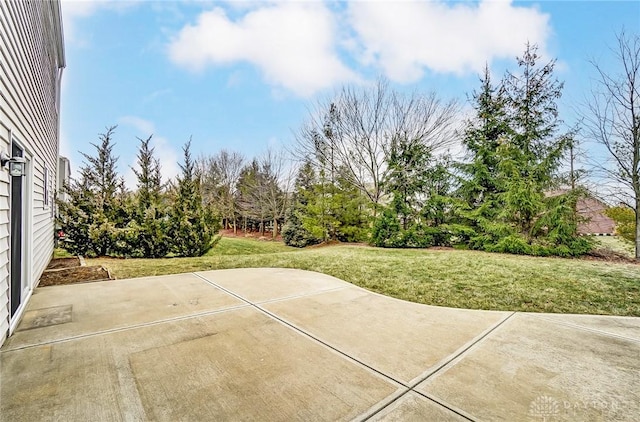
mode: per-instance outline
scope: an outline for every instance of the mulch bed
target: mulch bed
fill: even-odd
[[[47,268],[43,273],[40,279],[38,286],[40,287],[97,281],[101,281],[113,279],[107,269],[102,266],[81,266],[81,260],[78,256],[71,258],[60,258],[52,259]]]

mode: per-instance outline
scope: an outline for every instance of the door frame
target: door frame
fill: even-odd
[[[9,318],[10,325],[9,336],[15,331],[33,291],[32,258],[33,245],[32,243],[33,229],[33,208],[32,204],[33,196],[33,155],[24,143],[10,130],[9,137],[10,140],[9,151],[11,151],[14,144],[23,150],[23,156],[26,160],[25,169],[25,174],[22,178],[23,189],[22,192],[22,226],[21,234],[22,238],[21,263],[21,281],[20,303],[13,316],[10,311]],[[9,300],[10,306],[9,311],[11,310],[11,298],[13,293],[12,288],[11,276],[9,273]],[[10,259],[12,254],[11,247],[11,230],[9,230],[9,253]],[[10,176],[10,190],[14,178]],[[9,214],[11,224],[11,208]]]

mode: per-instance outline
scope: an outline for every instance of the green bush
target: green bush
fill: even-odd
[[[636,226],[635,213],[631,208],[624,206],[611,207],[606,211],[606,215],[615,221],[616,225],[615,230],[616,234],[630,241],[635,241]]]
[[[393,248],[398,247],[404,247],[404,241],[401,232],[400,224],[392,211],[386,209],[376,220],[372,229],[371,245],[382,247],[389,247]]]
[[[168,221],[168,216],[155,207],[148,207],[144,214],[139,224],[135,224],[134,237],[131,242],[136,245],[143,257],[153,258],[157,258],[166,256],[170,250],[171,240],[167,234],[169,226]]]
[[[300,218],[297,212],[293,211],[289,215],[285,224],[282,230],[282,236],[283,240],[286,245],[301,248],[318,243],[321,241],[304,227]]]
[[[514,234],[503,238],[494,245],[487,245],[489,246],[485,249],[490,252],[505,253],[524,255],[532,255],[532,247],[525,239],[520,236]]]

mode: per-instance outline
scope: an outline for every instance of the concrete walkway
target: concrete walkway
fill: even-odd
[[[454,421],[464,420],[547,421],[638,421],[640,416],[640,318],[580,316],[460,310],[414,304],[378,295],[323,274],[285,269],[239,269],[38,288],[19,327],[0,350],[0,419],[4,421],[201,421],[379,420]]]

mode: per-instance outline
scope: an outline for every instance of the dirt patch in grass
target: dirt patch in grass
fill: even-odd
[[[86,266],[81,258],[77,257],[70,257],[56,258],[52,259],[40,278],[39,287],[77,283],[109,280],[113,278],[108,270],[104,266],[100,265]]]
[[[46,269],[47,270],[52,270],[65,268],[80,267],[81,262],[79,257],[70,257],[66,258],[56,258],[52,259]]]
[[[62,285],[82,282],[101,281],[113,279],[107,269],[100,265],[95,265],[93,266],[81,266],[48,270],[44,272],[40,279],[39,287],[42,287],[56,285]]]
[[[639,263],[635,259],[631,258],[627,255],[610,249],[602,248],[598,248],[593,250],[583,257],[584,259],[591,260],[595,260],[620,263],[637,264]]]

